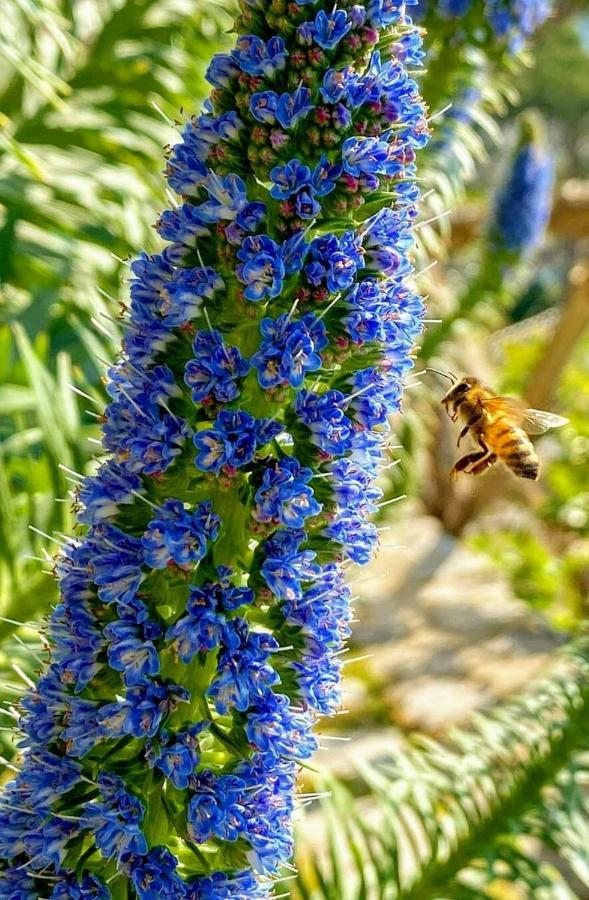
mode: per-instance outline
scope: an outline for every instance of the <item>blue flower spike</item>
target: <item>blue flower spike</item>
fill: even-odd
[[[513,54],[520,52],[536,29],[546,21],[557,4],[552,0],[414,0],[415,4],[412,10],[415,19],[429,24],[431,17],[439,16],[443,20],[457,20],[465,18],[474,13],[470,27],[473,27],[473,22],[480,24],[476,17],[482,13],[482,19],[488,28],[494,41],[501,47],[507,47],[508,51]]]
[[[550,217],[554,179],[554,157],[549,151],[543,124],[538,114],[530,110],[520,117],[520,134],[517,148],[504,182],[497,193],[491,225],[492,239],[496,246],[518,256],[528,254],[541,244]]]
[[[213,90],[203,112],[186,122],[168,156],[165,175],[180,201],[155,223],[163,248],[131,262],[130,302],[121,350],[107,377],[108,403],[102,421],[105,461],[77,490],[78,531],[55,562],[61,597],[48,622],[49,661],[21,703],[20,771],[0,794],[0,896],[17,900],[129,900],[257,900],[271,897],[293,851],[292,823],[298,767],[316,751],[315,723],[340,703],[340,657],[350,633],[350,590],[344,579],[345,563],[364,564],[373,556],[379,535],[370,520],[381,496],[375,480],[387,459],[390,412],[397,411],[425,310],[412,285],[412,228],[417,212],[416,154],[428,140],[425,110],[412,74],[421,64],[420,37],[400,0],[330,3],[319,0],[241,0],[234,51],[215,56],[206,73]]]

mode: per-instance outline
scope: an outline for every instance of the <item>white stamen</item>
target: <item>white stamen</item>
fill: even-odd
[[[404,499],[406,499],[407,495],[405,493],[394,498],[385,501],[381,503],[377,504],[377,508],[381,509],[385,507],[398,502]]]
[[[325,309],[316,317],[319,321],[323,319],[335,304],[341,297],[341,291],[334,298]]]
[[[98,286],[97,287],[97,292],[102,296],[107,299],[111,302],[116,304],[118,303],[117,299],[110,294],[102,288]]]
[[[294,300],[294,301],[289,312],[286,317],[285,324],[288,324],[291,320],[297,308],[299,303],[299,299],[298,298]]]
[[[131,263],[129,259],[126,259],[128,260],[123,259],[113,252],[109,254],[120,263],[123,265],[130,267]]]
[[[438,260],[435,260],[427,266],[411,276],[411,279],[416,279],[420,277],[432,269],[438,264]]]
[[[72,476],[80,480],[80,481],[84,481],[85,477],[80,473],[61,463],[59,463],[58,466],[61,470],[66,472]]]
[[[118,385],[119,389],[121,392],[136,410],[139,414],[146,418],[149,418],[146,414],[136,402],[125,390],[121,385]]]
[[[109,340],[113,340],[114,336],[108,332],[108,330],[99,322],[97,318],[91,316],[90,320],[101,333],[106,336]]]
[[[438,215],[432,217],[423,221],[419,222],[414,226],[414,230],[416,231],[425,226],[429,224],[433,223],[446,217],[452,214],[452,210],[446,210],[446,211]]]
[[[400,464],[401,463],[401,459],[397,459],[384,466],[380,469],[379,474],[388,470]]]
[[[160,398],[159,401],[160,404],[167,412],[173,419],[178,424],[180,420],[178,418],[171,410],[168,405],[164,400]]]
[[[166,115],[160,107],[156,102],[157,101],[152,100],[151,103],[152,106],[160,116],[167,125],[172,128],[176,128],[176,123]]]
[[[16,634],[13,635],[14,640],[24,648],[26,652],[30,655],[40,663],[44,661]]]
[[[35,684],[30,678],[16,663],[12,663],[11,667],[16,673],[23,681],[28,687],[35,688]]]
[[[346,666],[350,664],[370,659],[376,655],[374,653],[370,653],[364,655],[346,660],[342,663],[342,666]]]
[[[159,511],[160,507],[154,503],[138,491],[131,489],[132,494],[140,499],[152,508]]]
[[[80,389],[74,385],[70,384],[71,383],[66,383],[66,387],[73,392],[96,404],[98,407],[103,405],[93,397]]]
[[[442,116],[448,111],[452,108],[453,105],[451,101],[444,107],[427,118],[426,121],[429,123]]]
[[[62,546],[67,547],[68,545],[66,542],[53,537],[35,526],[29,525],[28,527],[31,531],[35,532],[41,536]]]

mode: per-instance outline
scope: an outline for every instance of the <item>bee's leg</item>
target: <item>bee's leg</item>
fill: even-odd
[[[497,461],[497,457],[495,453],[491,453],[476,464],[469,470],[467,474],[476,475],[480,474],[495,463]]]
[[[457,443],[457,447],[459,447],[462,440],[466,435],[469,429],[469,424],[466,424],[462,429],[458,437]]]
[[[485,449],[480,451],[471,453],[464,456],[455,463],[450,473],[451,476],[455,478],[460,471],[464,471],[468,467],[477,463],[487,456],[488,448],[485,447]]]

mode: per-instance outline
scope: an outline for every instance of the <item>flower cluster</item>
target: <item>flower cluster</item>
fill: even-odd
[[[164,244],[159,253],[140,255],[131,265],[130,299],[122,348],[106,379],[109,402],[101,421],[107,460],[81,484],[75,501],[81,536],[68,541],[55,566],[61,598],[49,621],[50,656],[36,686],[21,700],[22,768],[0,797],[0,896],[21,900],[127,897],[180,900],[254,900],[268,896],[292,852],[292,818],[297,766],[318,748],[312,729],[318,717],[334,713],[340,701],[340,656],[350,632],[350,590],[344,582],[344,563],[367,563],[379,537],[369,520],[381,496],[375,480],[386,457],[390,411],[397,410],[425,309],[411,286],[412,226],[417,213],[416,153],[429,137],[424,108],[411,73],[422,61],[420,38],[399,0],[328,4],[320,0],[242,0],[235,48],[214,57],[206,73],[213,90],[201,114],[189,119],[169,153],[165,175],[180,204],[162,214],[156,226]]]
[[[478,23],[481,11],[496,40],[507,45],[511,52],[518,52],[536,29],[549,17],[552,7],[552,0],[486,0],[480,4],[473,0],[418,0],[414,17],[428,21],[437,15],[443,19],[462,18],[471,15],[474,22]]]
[[[534,118],[523,121],[521,139],[506,178],[496,197],[492,226],[495,243],[509,251],[519,254],[529,252],[541,242],[551,212],[554,175],[554,158],[547,150],[539,122]]]

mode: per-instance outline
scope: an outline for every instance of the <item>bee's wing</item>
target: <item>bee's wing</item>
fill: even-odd
[[[482,401],[483,408],[496,415],[504,415],[513,419],[514,423],[521,427],[529,434],[541,434],[552,428],[560,427],[568,423],[568,419],[546,411],[526,407],[523,402],[511,397],[496,396],[487,398]]]
[[[525,431],[531,434],[540,434],[550,429],[563,426],[568,423],[568,419],[546,411],[531,408],[525,410],[521,421],[521,425]]]

